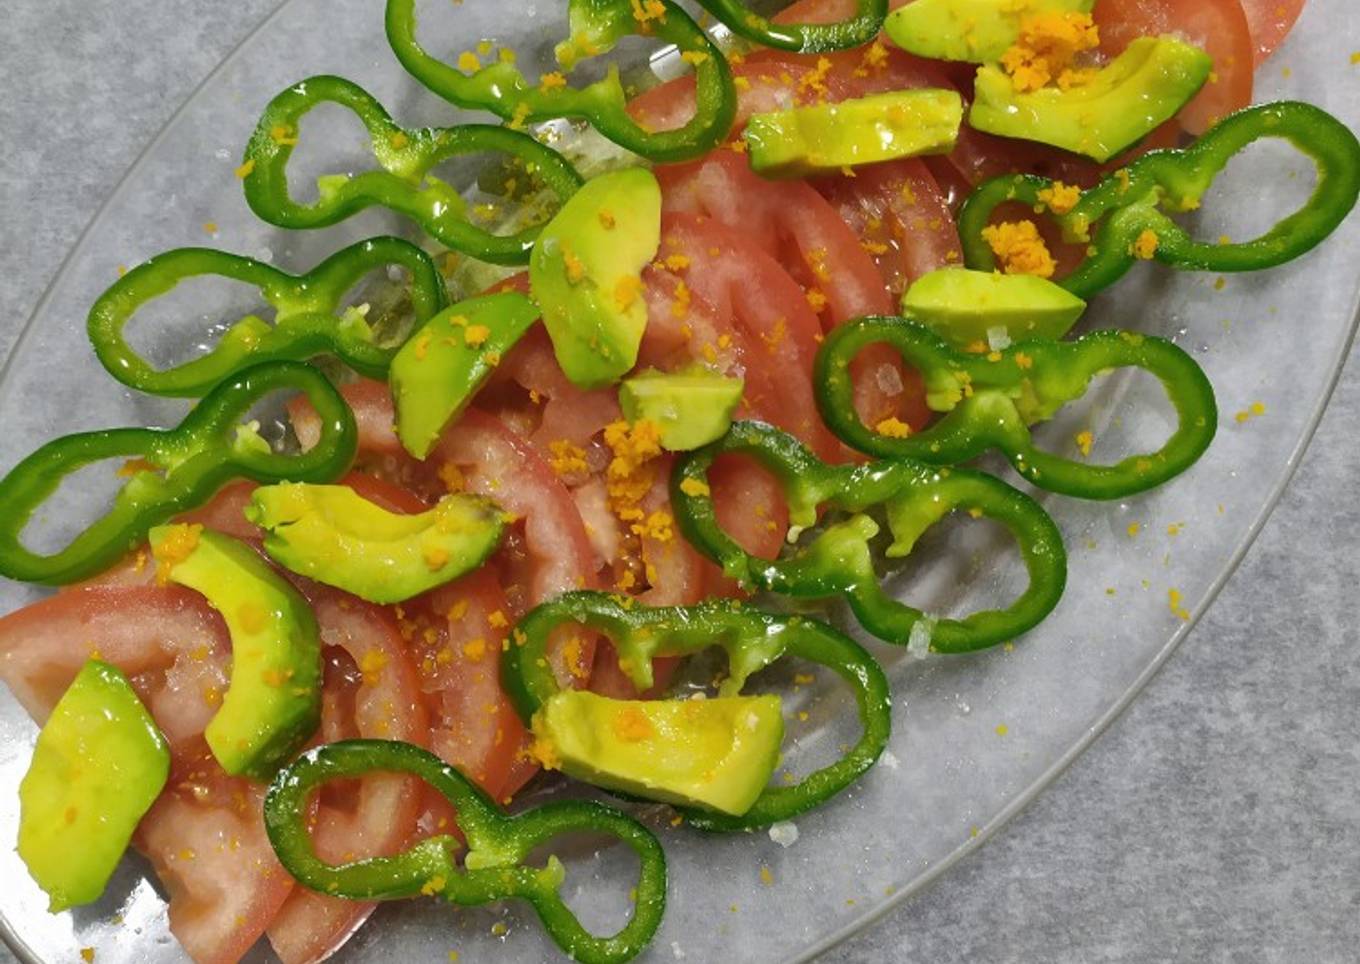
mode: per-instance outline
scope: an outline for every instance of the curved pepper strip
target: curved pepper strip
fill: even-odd
[[[913,627],[927,617],[922,611],[891,598],[881,588],[868,543],[881,531],[864,510],[881,505],[894,541],[886,550],[887,558],[905,558],[925,531],[955,509],[990,518],[1004,525],[1016,539],[1029,576],[1029,586],[1008,609],[978,611],[962,619],[941,619],[929,621],[931,650],[946,654],[981,650],[1012,639],[1036,626],[1057,606],[1066,582],[1066,556],[1060,531],[1042,508],[1027,496],[991,476],[972,470],[933,466],[905,459],[853,465],[826,465],[795,438],[771,426],[756,422],[737,422],[723,439],[679,458],[672,474],[670,490],[676,518],[685,537],[742,586],[800,598],[823,599],[843,595],[860,624],[874,636],[897,645],[909,643]],[[822,506],[851,513],[785,559],[773,561],[750,555],[720,527],[708,485],[708,472],[715,458],[728,452],[751,456],[778,479],[789,502],[790,537],[817,523]]]
[[[358,447],[354,413],[318,369],[296,362],[270,362],[242,371],[209,392],[174,429],[125,428],[81,433],[52,440],[16,465],[0,482],[0,576],[52,585],[68,584],[101,572],[142,541],[152,527],[208,501],[223,484],[237,477],[262,482],[333,482],[347,471]],[[131,476],[115,496],[112,508],[60,551],[50,555],[35,554],[19,538],[31,517],[67,476],[100,460],[130,459],[121,472]],[[293,390],[304,393],[321,418],[321,437],[313,449],[294,455],[276,453],[242,420],[268,393]]]
[[[696,69],[696,113],[690,121],[675,130],[651,132],[639,125],[627,112],[627,97],[616,66],[611,65],[605,77],[583,88],[531,82],[511,63],[497,62],[466,73],[431,56],[416,39],[415,0],[387,0],[386,29],[389,44],[404,68],[432,92],[462,108],[488,110],[515,126],[559,118],[576,118],[586,121],[608,139],[654,163],[669,163],[695,158],[721,143],[729,132],[736,114],[736,93],[730,67],[719,49],[685,11],[669,0],[568,0],[570,38],[556,46],[557,61],[568,71],[580,60],[606,53],[625,35],[645,34],[674,45]]]
[[[525,133],[491,125],[470,124],[447,128],[410,130],[399,127],[380,103],[364,89],[343,78],[323,75],[309,78],[280,93],[266,107],[244,153],[246,201],[257,216],[271,224],[293,230],[331,226],[371,206],[382,206],[415,220],[435,241],[478,259],[502,265],[526,264],[541,224],[507,235],[496,235],[473,225],[466,214],[466,202],[456,189],[429,174],[435,166],[451,157],[481,152],[498,152],[510,155],[543,180],[563,202],[584,182],[572,165],[562,156]],[[288,188],[287,165],[298,139],[300,118],[322,103],[336,103],[354,112],[368,130],[379,169],[355,175],[337,174],[318,177],[319,198],[309,205],[294,201]]]
[[[1218,414],[1212,384],[1193,358],[1166,339],[1124,331],[1092,332],[1070,343],[1040,338],[1019,341],[1004,351],[983,355],[958,352],[932,331],[903,317],[866,317],[829,333],[816,359],[814,382],[819,409],[828,426],[844,443],[881,458],[911,458],[938,465],[961,464],[992,449],[1002,452],[1021,475],[1040,489],[1087,499],[1117,499],[1153,489],[1188,469],[1206,451],[1216,434]],[[1113,465],[1090,465],[1044,452],[1036,447],[1028,426],[1050,418],[1068,403],[1081,397],[1098,374],[1124,367],[1139,368],[1159,378],[1179,418],[1177,430],[1158,452],[1130,456]],[[855,411],[849,367],[860,350],[876,342],[890,345],[925,378],[928,407],[947,414],[925,430],[904,438],[884,436],[864,424]]]
[[[882,27],[888,11],[888,0],[856,0],[856,14],[844,20],[832,23],[800,23],[780,24],[754,13],[737,0],[698,0],[701,6],[736,34],[763,46],[800,53],[821,53],[848,49],[867,44],[875,39]]]
[[[399,346],[378,345],[362,317],[336,318],[342,297],[371,270],[386,266],[402,266],[411,273],[410,299],[417,327],[447,305],[444,283],[431,257],[415,245],[396,237],[379,237],[359,242],[336,253],[306,274],[295,276],[255,259],[212,249],[186,247],[165,252],[131,270],[101,295],[89,313],[87,331],[102,364],[117,380],[137,390],[163,396],[199,397],[228,377],[252,365],[275,360],[299,360],[330,353],[367,378],[384,379]],[[124,339],[124,327],[145,304],[168,293],[183,280],[208,274],[253,285],[276,313],[273,326],[251,314],[232,325],[208,354],[169,369],[157,369]]]
[[[1083,193],[1068,213],[1054,216],[1069,241],[1090,241],[1092,227],[1100,225],[1087,259],[1059,284],[1085,300],[1115,282],[1137,261],[1136,247],[1146,231],[1157,238],[1153,258],[1176,269],[1223,272],[1244,272],[1270,268],[1299,257],[1326,239],[1353,209],[1360,194],[1360,142],[1346,126],[1323,110],[1302,102],[1281,102],[1247,108],[1227,117],[1187,148],[1150,152]],[[1194,210],[1231,157],[1261,138],[1285,138],[1317,164],[1318,180],[1312,195],[1305,205],[1253,241],[1228,244],[1195,241],[1165,213]],[[1042,210],[1042,193],[1053,187],[1054,181],[1034,176],[1004,176],[982,183],[968,198],[960,213],[960,234],[968,268],[995,270],[996,257],[982,234],[997,206],[1013,200]]]
[[[717,646],[727,651],[729,676],[720,684],[720,696],[738,696],[750,675],[787,655],[821,665],[833,670],[854,693],[863,732],[858,742],[837,761],[813,773],[794,786],[766,787],[749,811],[738,817],[690,808],[681,809],[690,824],[704,830],[731,831],[764,827],[811,810],[845,789],[873,766],[888,742],[891,724],[889,687],[880,667],[862,647],[826,624],[810,618],[762,613],[731,600],[711,600],[694,606],[651,608],[611,594],[588,591],[568,592],[530,611],[512,633],[516,643],[502,653],[502,683],[526,725],[560,686],[544,657],[550,633],[562,624],[578,624],[610,637],[618,650],[621,665],[639,691],[652,688],[652,658],[660,656],[687,656]]]
[[[660,924],[665,907],[667,878],[664,852],[653,834],[630,816],[591,801],[553,801],[512,816],[503,814],[489,797],[460,772],[423,748],[402,742],[356,739],[324,745],[308,751],[274,778],[264,801],[264,819],[268,836],[283,867],[304,886],[329,896],[363,901],[435,896],[461,906],[476,906],[512,897],[529,901],[549,935],[569,957],[584,964],[613,964],[633,959],[646,947]],[[428,836],[402,853],[332,865],[317,857],[308,826],[311,794],[328,781],[357,778],[373,772],[406,773],[422,779],[452,804],[468,848],[460,867],[455,855],[461,845],[455,836]],[[566,868],[552,855],[542,869],[525,863],[532,852],[557,836],[576,833],[603,834],[616,838],[633,850],[641,863],[631,920],[615,935],[601,938],[587,931],[559,894]]]

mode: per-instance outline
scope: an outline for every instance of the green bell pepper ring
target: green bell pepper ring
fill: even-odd
[[[991,518],[1006,527],[1016,539],[1030,578],[1027,589],[1008,609],[978,611],[962,619],[941,619],[929,621],[931,649],[946,654],[981,650],[1012,639],[1039,624],[1058,603],[1066,582],[1066,556],[1060,531],[1042,508],[1026,495],[984,473],[902,459],[855,465],[826,465],[793,436],[760,422],[737,422],[722,440],[679,458],[672,474],[670,492],[676,518],[685,537],[743,587],[769,591],[797,598],[822,599],[843,595],[860,624],[874,636],[897,645],[910,643],[913,627],[927,617],[922,611],[889,597],[881,588],[868,544],[880,528],[863,510],[882,505],[893,541],[885,553],[889,559],[905,558],[926,530],[956,508]],[[816,524],[818,507],[836,508],[853,514],[829,527],[786,559],[771,561],[748,554],[720,526],[708,486],[708,472],[715,458],[725,453],[740,453],[752,457],[779,479],[789,503],[791,534]]]
[[[272,360],[303,360],[321,354],[332,354],[365,377],[384,380],[398,347],[379,345],[361,315],[335,316],[344,295],[369,272],[382,266],[402,266],[411,273],[410,299],[417,326],[446,306],[445,285],[431,257],[414,245],[395,237],[376,237],[341,250],[304,275],[294,276],[254,259],[211,249],[183,248],[165,252],[131,270],[100,296],[88,316],[88,333],[101,363],[117,380],[137,390],[164,396],[199,397],[228,377],[252,365]],[[126,342],[123,331],[130,319],[148,302],[166,294],[185,279],[212,274],[253,285],[276,313],[273,326],[252,314],[233,324],[208,354],[169,369],[158,370]]]
[[[285,481],[332,482],[347,472],[358,446],[354,416],[342,397],[316,368],[296,362],[269,362],[238,373],[212,390],[173,429],[126,428],[82,433],[53,440],[22,460],[0,483],[0,575],[19,580],[55,585],[69,584],[103,571],[143,540],[150,528],[208,501],[226,481],[240,477],[263,483]],[[111,510],[75,538],[67,547],[51,555],[36,554],[22,544],[20,537],[30,519],[66,476],[103,459],[132,459],[123,469],[131,476],[115,496]],[[301,454],[278,454],[241,419],[267,394],[283,390],[302,390],[320,417],[322,429],[318,444]]]
[[[492,800],[464,775],[425,749],[406,743],[376,740],[347,740],[311,749],[275,776],[264,801],[264,823],[272,845],[283,867],[304,886],[328,896],[364,901],[436,896],[460,906],[475,906],[513,897],[529,901],[549,935],[571,959],[587,964],[613,964],[634,959],[652,939],[664,914],[667,881],[665,855],[658,841],[643,825],[622,813],[591,801],[553,801],[512,816],[501,813]],[[331,865],[317,856],[309,833],[310,795],[327,781],[358,778],[373,772],[405,773],[421,778],[456,808],[458,826],[469,846],[461,867],[454,856],[461,845],[455,836],[442,835],[425,838],[401,853]],[[633,850],[641,863],[631,920],[615,935],[601,938],[587,931],[559,894],[566,870],[554,855],[540,868],[525,863],[530,853],[561,834],[602,834],[617,838]]]
[[[1086,260],[1059,284],[1085,300],[1120,279],[1151,245],[1140,241],[1148,231],[1156,241],[1150,256],[1176,269],[1223,272],[1255,271],[1277,266],[1303,255],[1326,239],[1352,210],[1360,196],[1360,142],[1344,124],[1323,110],[1302,102],[1282,102],[1246,108],[1227,117],[1187,148],[1150,152],[1083,193],[1073,209],[1054,218],[1070,241],[1090,241],[1092,227],[1099,227]],[[1285,138],[1317,164],[1318,181],[1306,204],[1255,240],[1241,243],[1199,242],[1166,214],[1194,210],[1231,157],[1261,138]],[[1044,202],[1039,193],[1054,186],[1050,179],[1028,176],[1002,176],[980,184],[960,211],[960,233],[967,267],[994,271],[996,257],[982,234],[997,206],[1012,200],[1040,209]]]
[[[703,830],[730,831],[764,827],[811,810],[845,789],[872,767],[888,742],[891,723],[889,687],[880,667],[862,647],[826,624],[808,617],[777,615],[757,611],[730,600],[711,600],[694,606],[653,608],[598,591],[568,592],[530,611],[512,633],[515,643],[502,653],[502,684],[527,726],[541,707],[561,687],[545,658],[548,637],[562,624],[578,624],[608,636],[615,643],[623,669],[640,691],[653,686],[651,661],[654,657],[690,655],[717,646],[727,651],[729,674],[720,686],[720,696],[738,696],[750,675],[787,655],[831,668],[853,690],[863,731],[859,741],[837,761],[809,775],[795,786],[767,787],[746,814],[736,817],[693,808],[682,809],[688,823]]]
[[[736,0],[699,0],[700,5],[737,35],[763,46],[800,53],[821,53],[853,48],[872,42],[881,29],[888,12],[888,0],[857,0],[855,15],[834,23],[806,23],[778,24],[752,12]]]
[[[316,76],[288,88],[269,102],[245,151],[244,196],[255,214],[270,224],[296,230],[331,226],[371,206],[382,206],[413,219],[433,240],[478,259],[502,265],[525,264],[541,225],[533,225],[511,235],[496,235],[472,224],[464,200],[457,190],[429,173],[436,165],[451,157],[485,151],[507,153],[543,180],[561,201],[573,194],[583,181],[572,165],[558,153],[524,133],[490,125],[469,124],[449,128],[409,130],[398,127],[380,103],[358,85],[337,76]],[[286,168],[297,141],[301,118],[321,103],[336,103],[355,112],[368,131],[379,168],[356,175],[334,174],[318,178],[319,198],[311,204],[298,203],[290,195]]]
[[[981,355],[958,352],[932,331],[903,317],[868,317],[829,332],[815,362],[814,383],[819,409],[828,426],[844,443],[881,458],[911,458],[938,465],[960,464],[993,449],[1001,451],[1021,475],[1040,489],[1087,499],[1118,499],[1153,489],[1190,468],[1208,448],[1216,434],[1218,414],[1213,388],[1194,358],[1166,339],[1124,331],[1092,332],[1070,343],[1041,338],[1023,340],[1002,351]],[[1104,372],[1127,367],[1143,369],[1159,379],[1179,417],[1176,431],[1158,452],[1130,456],[1113,465],[1090,465],[1044,452],[1036,448],[1028,426],[1053,417],[1058,410],[1084,394],[1093,378]],[[888,343],[925,378],[928,406],[946,415],[924,431],[902,438],[884,436],[864,424],[855,411],[849,366],[864,346]]]
[[[531,82],[511,63],[497,62],[466,73],[429,55],[416,39],[415,0],[387,0],[386,29],[389,44],[404,68],[432,92],[462,108],[488,110],[518,128],[528,123],[566,117],[585,120],[609,140],[654,163],[669,163],[695,158],[721,143],[731,128],[736,113],[736,91],[728,62],[702,29],[672,0],[568,0],[570,38],[556,46],[557,61],[568,71],[580,60],[607,52],[625,35],[647,34],[674,45],[696,69],[696,113],[690,121],[675,130],[650,132],[634,121],[627,111],[627,97],[616,66],[611,65],[604,78],[582,88]]]

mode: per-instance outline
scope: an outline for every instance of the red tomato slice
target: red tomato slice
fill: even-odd
[[[891,297],[889,310],[912,282],[928,272],[961,263],[962,255],[957,229],[946,199],[931,172],[921,159],[904,159],[862,168],[854,177],[833,177],[817,179],[813,184],[871,255]]]
[[[479,396],[479,407],[496,413],[508,424],[523,431],[542,452],[549,453],[551,442],[565,440],[579,446],[588,446],[604,427],[622,417],[615,389],[582,390],[568,380],[557,361],[546,329],[537,325],[507,355],[497,370],[492,386],[507,380],[512,381],[529,394],[531,415],[521,419],[513,419],[502,412],[488,396]]]
[[[689,351],[726,369],[738,358],[745,369],[745,403],[757,416],[784,428],[824,455],[839,453],[840,445],[822,423],[812,396],[811,373],[821,327],[798,284],[745,233],[693,214],[670,214],[663,217],[661,259],[680,255],[688,264],[677,272],[693,296],[691,303],[701,301],[713,314],[701,312],[695,322],[707,318],[730,319],[731,333],[719,331],[715,342],[704,341],[697,329],[691,332]],[[682,328],[692,320],[683,311],[680,317],[665,323]]]
[[[72,589],[39,601],[0,619],[0,677],[33,718],[42,723],[82,666],[95,653],[125,673],[173,746],[194,742],[215,713],[229,676],[230,640],[220,616],[209,607],[202,596],[182,587],[133,586]]]
[[[412,644],[417,650],[421,687],[434,718],[430,748],[477,782],[498,801],[515,792],[536,768],[521,772],[514,784],[517,757],[527,744],[526,730],[502,689],[499,676],[500,652],[509,632],[510,608],[493,567],[484,567],[430,593],[421,603],[426,618],[415,617],[420,627],[412,635]]]
[[[761,49],[731,67],[737,86],[737,111],[730,137],[740,134],[751,114],[781,110],[800,102],[834,102],[879,92],[924,87],[954,87],[954,73],[942,64],[913,56],[888,43],[882,43],[873,56],[866,60],[867,47],[822,56],[793,54]],[[677,129],[694,114],[694,75],[687,75],[640,94],[627,105],[631,116],[655,130]],[[803,7],[801,3],[786,13]]]
[[[663,190],[663,212],[703,215],[742,232],[756,243],[807,289],[817,289],[826,300],[822,323],[828,328],[863,315],[889,313],[892,305],[873,260],[832,206],[805,181],[772,182],[754,174],[744,156],[728,150],[717,150],[696,161],[655,170]]]
[[[143,819],[133,842],[148,858],[169,895],[170,930],[196,964],[235,964],[257,941],[295,887],[292,880],[278,862],[264,830],[262,810],[265,785],[225,775],[200,742],[197,754],[176,758],[169,785]]]
[[[1145,35],[1175,34],[1204,49],[1213,57],[1215,73],[1206,86],[1178,115],[1182,128],[1193,134],[1201,134],[1220,118],[1251,103],[1256,52],[1246,14],[1238,0],[1099,0],[1094,11],[1094,19],[1100,31],[1102,55],[1113,57],[1134,40]]]
[[[1255,49],[1255,63],[1258,67],[1278,48],[1292,30],[1302,12],[1305,0],[1240,0],[1247,19],[1250,33]]]
[[[359,737],[396,740],[423,745],[428,743],[430,732],[417,674],[408,657],[392,613],[336,590],[311,585],[304,587],[317,617],[327,657],[321,743]],[[423,783],[413,778],[389,773],[364,777],[355,788],[324,788],[316,817],[315,846],[321,858],[334,862],[398,853],[414,835],[424,793]],[[285,964],[322,960],[344,943],[367,918],[376,904],[342,900],[299,888],[291,894],[268,929],[269,942]]]
[[[43,720],[93,652],[124,671],[171,744],[175,765],[169,786],[144,819],[135,842],[151,859],[169,894],[171,929],[189,954],[201,962],[234,962],[256,942],[291,889],[291,881],[276,862],[264,833],[259,807],[263,788],[225,775],[207,753],[200,734],[217,709],[228,679],[230,644],[224,623],[199,594],[179,587],[134,586],[73,589],[47,598],[0,620],[0,677],[35,719]]]

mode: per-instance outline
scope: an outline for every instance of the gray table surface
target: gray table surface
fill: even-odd
[[[1360,776],[1360,671],[1355,658],[1360,601],[1360,511],[1353,500],[1360,473],[1360,368],[1353,357],[1320,433],[1273,518],[1229,586],[1145,693],[1074,766],[995,839],[933,886],[824,959],[840,962],[1354,961],[1360,952],[1360,817],[1354,803]],[[15,0],[5,5],[0,53],[0,357],[4,356],[80,231],[135,157],[205,75],[279,1]]]

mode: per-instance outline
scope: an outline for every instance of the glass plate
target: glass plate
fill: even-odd
[[[1222,412],[1219,438],[1192,472],[1152,495],[1106,506],[1043,498],[1065,533],[1071,556],[1070,589],[1050,621],[1015,644],[972,658],[907,660],[903,651],[874,644],[895,685],[892,751],[852,792],[798,822],[799,840],[787,849],[763,833],[709,838],[649,813],[671,857],[670,907],[647,960],[799,961],[825,949],[930,881],[1016,813],[1091,741],[1168,656],[1234,569],[1287,482],[1330,394],[1356,327],[1358,223],[1354,218],[1317,253],[1277,271],[1226,280],[1144,266],[1094,305],[1087,325],[1126,327],[1173,337],[1203,364],[1217,387]],[[0,380],[0,470],[55,434],[120,424],[173,424],[186,404],[134,396],[103,374],[83,336],[84,313],[118,270],[174,246],[210,243],[302,271],[344,244],[381,231],[411,232],[378,211],[319,233],[284,233],[252,218],[232,170],[267,98],[310,73],[342,73],[369,88],[407,126],[465,119],[406,78],[385,46],[378,0],[290,0],[225,60],[145,152],[82,238],[26,329]],[[26,960],[68,961],[90,946],[103,964],[182,960],[145,862],[129,857],[99,904],[54,917],[10,847],[0,848],[4,938]],[[444,960],[454,948],[466,959],[558,960],[525,909],[509,906],[466,911],[417,902],[383,908],[339,956],[343,960]],[[1360,97],[1353,84],[1339,85],[1356,42],[1350,0],[1310,0],[1299,29],[1258,78],[1258,101],[1299,96],[1360,126]],[[1017,563],[986,528],[963,526],[932,538],[928,557],[894,582],[935,612],[959,611],[1017,588]],[[1272,144],[1236,160],[1203,205],[1201,236],[1246,238],[1306,195],[1313,175],[1303,160]],[[527,72],[546,69],[552,40],[562,35],[563,3],[519,5],[509,19],[485,1],[453,6],[442,0],[424,10],[428,46],[452,57],[486,37],[515,47]],[[1050,445],[1074,453],[1076,432],[1093,429],[1097,459],[1166,437],[1170,413],[1141,380],[1110,377],[1097,384],[1073,416],[1046,430]],[[808,711],[807,722],[791,719],[787,767],[796,773],[852,733],[843,696],[820,681],[790,691],[791,709]],[[619,919],[631,870],[607,852],[573,856],[566,891],[590,924]],[[0,839],[15,839],[18,783],[27,764],[36,728],[7,693],[0,697]],[[181,327],[140,336],[156,355],[190,349],[207,326],[239,316],[240,292],[192,288],[176,302]],[[344,169],[362,157],[361,129],[332,113],[303,128],[313,147],[320,133],[331,169]],[[112,475],[87,477],[47,514],[69,525],[110,490]],[[0,584],[0,613],[39,598],[39,589]],[[653,52],[635,42],[624,53],[643,66]],[[1173,613],[1173,589],[1190,619]],[[1266,414],[1238,420],[1256,402]]]

